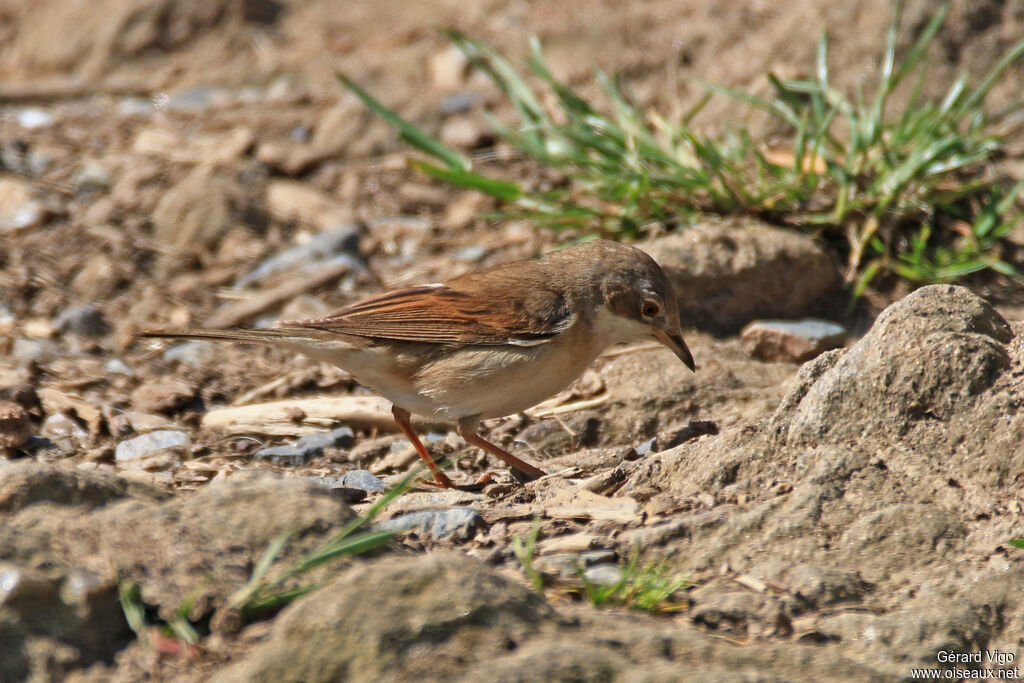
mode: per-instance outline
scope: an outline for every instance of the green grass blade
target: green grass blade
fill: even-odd
[[[476,190],[495,197],[504,202],[513,202],[523,195],[523,190],[515,183],[493,179],[473,172],[444,168],[429,163],[421,160],[409,160],[409,166],[431,177],[451,184],[458,187]]]
[[[344,74],[336,72],[336,77],[351,91],[371,110],[399,132],[400,138],[412,146],[444,162],[450,169],[468,171],[471,167],[470,161],[457,152],[449,148],[442,143],[379,102],[367,92]]]

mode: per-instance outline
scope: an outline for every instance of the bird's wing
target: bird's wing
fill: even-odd
[[[533,346],[547,342],[571,325],[575,317],[564,297],[557,292],[533,287],[520,288],[460,287],[454,281],[450,284],[417,286],[388,292],[355,304],[318,319],[283,322],[282,329],[312,329],[332,333],[370,338],[457,345],[502,345]]]

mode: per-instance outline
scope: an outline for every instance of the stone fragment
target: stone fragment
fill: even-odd
[[[358,257],[359,243],[361,228],[358,223],[346,223],[319,232],[303,243],[280,252],[266,259],[255,268],[236,281],[236,287],[243,288],[257,284],[269,277],[286,271],[299,270],[308,265],[346,255],[351,261],[354,270],[364,270],[365,266]]]
[[[382,480],[367,470],[361,469],[347,471],[339,480],[342,485],[363,490],[369,492],[385,491],[388,487]]]
[[[17,449],[26,444],[32,435],[32,428],[29,415],[23,406],[17,403],[5,400],[0,402],[0,455],[7,449]]]
[[[187,433],[179,430],[169,429],[158,429],[121,441],[115,449],[115,460],[120,463],[124,463],[141,459],[171,451],[187,457],[189,453],[190,439]]]
[[[448,538],[460,540],[468,540],[479,530],[485,527],[486,523],[480,513],[471,508],[460,507],[432,510],[420,510],[406,513],[377,524],[378,529],[397,532],[416,531],[422,535],[438,540]]]
[[[352,210],[320,190],[309,184],[290,180],[277,180],[269,183],[266,192],[266,201],[267,209],[274,217],[283,222],[295,222],[311,226],[321,230],[326,230],[351,222],[353,216]]]
[[[469,60],[465,54],[455,46],[451,45],[444,49],[431,55],[427,63],[429,77],[432,87],[442,91],[452,91],[457,89],[463,84],[469,71]]]
[[[131,398],[132,405],[136,410],[146,413],[168,413],[176,411],[193,401],[195,397],[195,389],[184,381],[159,379],[144,383],[131,392]]]
[[[354,432],[349,426],[343,426],[326,433],[322,432],[304,435],[293,444],[268,447],[258,451],[253,455],[257,459],[269,459],[275,463],[298,467],[306,464],[313,459],[322,455],[324,449],[329,447],[350,448],[354,442]]]
[[[53,442],[62,452],[72,452],[89,442],[89,434],[76,421],[63,413],[58,412],[46,418],[40,428],[40,436]]]
[[[0,234],[9,233],[14,233],[34,227],[42,223],[48,213],[42,203],[34,197],[34,193],[30,185],[14,180],[0,178]]]
[[[95,305],[87,304],[64,309],[57,317],[54,322],[54,326],[61,332],[90,337],[101,336],[107,331],[108,327],[102,312]]]
[[[744,348],[752,357],[769,362],[803,362],[811,359],[826,351],[843,346],[847,338],[847,332],[843,326],[828,321],[808,319],[796,321],[766,320],[755,321],[746,326],[741,333]]]

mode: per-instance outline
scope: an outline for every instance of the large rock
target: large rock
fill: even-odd
[[[321,590],[295,603],[279,616],[267,643],[257,648],[246,661],[221,673],[217,681],[273,681],[394,680],[435,680],[457,675],[469,663],[501,655],[538,630],[541,622],[553,620],[553,612],[538,595],[478,561],[457,552],[436,552],[423,556],[398,556],[360,564],[341,574]]]
[[[961,287],[935,286],[919,290],[885,310],[868,334],[849,350],[832,351],[804,366],[776,414],[639,460],[617,494],[650,499],[649,509],[685,510],[621,533],[616,540],[622,553],[637,543],[700,577],[690,616],[712,630],[748,638],[790,632],[798,640],[819,643],[881,676],[904,676],[908,666],[934,667],[937,650],[1014,650],[1024,616],[1024,599],[1009,587],[1024,579],[1024,557],[1005,545],[1020,532],[1019,483],[1024,471],[1024,324],[1008,325],[987,303]],[[723,571],[750,586],[771,586],[769,591],[748,590],[744,601],[735,581],[720,579]],[[836,614],[828,605],[863,606]]]
[[[1024,385],[1018,380],[1024,368],[1024,344],[1019,333],[1015,339],[1009,324],[988,304],[965,288],[944,285],[924,287],[883,311],[868,334],[846,352],[831,352],[804,367],[774,419],[774,428],[790,444],[841,443],[848,440],[879,439],[884,443],[896,442],[911,450],[919,465],[948,467],[951,478],[979,476],[985,485],[1000,486],[1007,476],[1016,476],[1024,465],[1024,455],[1018,447],[1024,436],[1024,414],[1018,409],[1024,400]]]
[[[749,221],[712,221],[684,229],[639,245],[662,266],[675,288],[683,324],[723,334],[733,334],[755,318],[798,318],[823,312],[833,300],[841,280],[836,264],[812,239],[792,230],[785,230]]]

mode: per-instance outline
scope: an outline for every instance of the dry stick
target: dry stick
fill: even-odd
[[[234,434],[297,435],[312,433],[343,424],[355,429],[389,431],[397,430],[391,411],[391,405],[386,399],[366,396],[330,397],[301,400],[286,400],[269,403],[221,408],[206,413],[202,419],[202,428]],[[444,428],[449,423],[437,420],[413,418],[413,425],[419,430]]]

